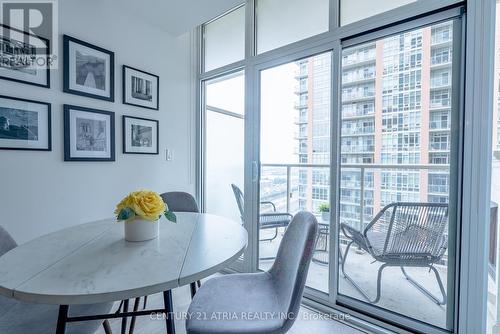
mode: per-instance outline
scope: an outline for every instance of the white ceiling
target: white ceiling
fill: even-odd
[[[178,36],[203,23],[244,2],[244,0],[120,0],[120,7],[128,11],[136,17],[147,21],[153,25],[166,31],[174,36]]]

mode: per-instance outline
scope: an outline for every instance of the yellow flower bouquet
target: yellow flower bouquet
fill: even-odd
[[[115,213],[118,221],[127,221],[135,218],[139,218],[150,221],[157,221],[163,214],[166,219],[175,223],[177,221],[176,216],[172,211],[170,211],[158,193],[147,190],[141,190],[132,192],[128,195],[116,206]]]

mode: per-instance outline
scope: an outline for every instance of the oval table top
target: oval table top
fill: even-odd
[[[9,297],[29,302],[66,305],[108,302],[144,296],[169,290],[209,276],[225,268],[242,254],[247,245],[248,237],[246,230],[239,224],[225,218],[208,214],[186,213],[177,213],[177,223],[170,222],[163,218],[160,221],[160,231],[158,239],[142,242],[128,242],[124,240],[123,223],[116,223],[114,218],[75,226],[40,237],[19,246],[0,257],[0,294]]]

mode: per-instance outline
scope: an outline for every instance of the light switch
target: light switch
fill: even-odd
[[[172,161],[174,158],[174,154],[172,150],[168,149],[166,149],[166,160],[168,161]]]

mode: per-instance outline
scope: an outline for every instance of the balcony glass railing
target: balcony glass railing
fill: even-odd
[[[360,228],[365,226],[381,208],[381,196],[389,193],[395,196],[395,199],[421,198],[420,184],[429,174],[436,173],[447,175],[449,171],[449,167],[445,165],[419,164],[341,164],[340,197],[340,221],[357,221]],[[276,206],[277,211],[286,212],[293,214],[301,210],[307,210],[319,215],[318,208],[319,204],[329,202],[329,176],[330,167],[326,164],[261,164],[261,182],[260,187],[261,201],[272,201]],[[438,184],[428,184],[428,193],[448,194],[449,190],[448,185]],[[395,178],[403,183],[383,183],[375,184],[375,179],[381,180],[385,175],[395,172]],[[408,182],[404,181],[410,174],[419,182],[408,188]],[[313,188],[324,189],[315,193]],[[360,215],[361,211],[365,213],[362,221]],[[314,194],[327,195],[320,198]],[[261,208],[266,211],[272,208]]]
[[[445,130],[450,129],[450,123],[447,121],[443,121],[439,120],[441,121],[431,121],[429,124],[429,128],[433,130]]]
[[[373,134],[375,130],[374,126],[359,126],[357,127],[349,128],[343,127],[342,130],[341,134],[344,135],[349,135],[368,134]]]
[[[261,164],[260,200],[264,202],[267,201],[274,203],[278,212],[287,212],[293,214],[301,210],[305,210],[310,211],[319,215],[318,208],[320,204],[329,202],[329,173],[330,167],[326,164]],[[261,213],[269,212],[273,209],[269,207],[263,207]]]

